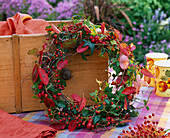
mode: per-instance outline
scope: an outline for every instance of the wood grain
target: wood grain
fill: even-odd
[[[0,36],[0,49],[1,47],[0,54],[0,109],[5,110],[3,111],[9,112],[11,113],[16,111],[15,102],[15,97],[14,80],[14,72],[13,59],[12,42],[12,36]]]
[[[18,36],[19,35],[15,34],[13,35],[12,36],[12,43],[13,57],[14,73],[14,85],[15,97],[16,113],[20,113],[21,111],[22,106],[21,103],[21,84],[20,69],[20,60],[19,49],[18,40]]]

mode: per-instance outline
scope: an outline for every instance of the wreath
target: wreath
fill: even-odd
[[[130,122],[129,118],[138,116],[138,111],[134,104],[136,101],[135,95],[139,93],[139,83],[137,80],[137,75],[149,77],[153,78],[153,75],[146,69],[140,66],[135,60],[133,53],[136,47],[133,43],[128,45],[122,41],[122,35],[119,31],[105,23],[99,25],[95,25],[90,22],[88,17],[82,21],[74,17],[72,21],[75,23],[67,27],[63,24],[61,24],[57,27],[52,24],[46,28],[48,34],[46,40],[47,41],[43,46],[43,50],[39,51],[38,56],[39,60],[35,62],[32,74],[32,79],[33,83],[32,88],[35,97],[37,97],[47,106],[46,116],[50,118],[52,122],[55,119],[59,123],[56,123],[57,129],[62,129],[67,128],[71,131],[73,131],[77,128],[85,127],[91,130],[104,128],[105,129],[109,127],[126,125],[126,123]],[[60,75],[63,70],[67,70],[66,66],[68,62],[67,58],[76,54],[80,54],[85,61],[87,56],[91,56],[97,48],[101,50],[99,56],[102,58],[106,52],[108,56],[108,68],[114,69],[115,73],[108,72],[109,74],[109,78],[112,77],[111,84],[106,81],[97,81],[99,84],[99,89],[94,92],[90,93],[91,97],[95,104],[91,106],[86,106],[86,98],[73,93],[70,98],[62,92],[66,86],[65,78]],[[148,108],[147,103],[148,101],[144,100],[144,107]],[[90,55],[85,53],[88,49],[91,51]],[[65,72],[69,77],[69,70]],[[108,26],[108,32],[106,29]]]

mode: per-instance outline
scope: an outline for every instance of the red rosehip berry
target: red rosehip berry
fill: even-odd
[[[112,118],[108,117],[108,121],[109,120]]]
[[[49,39],[47,36],[46,40],[50,40]]]
[[[59,113],[58,111],[58,115],[61,115],[60,111]]]
[[[154,112],[153,114],[152,112],[152,116],[155,116]]]
[[[95,43],[95,39],[91,39],[91,42],[94,43]]]
[[[103,105],[106,105],[106,102],[103,102]]]
[[[82,124],[78,124],[78,127],[82,126],[80,125]]]
[[[146,115],[145,117],[144,115],[144,119],[147,119]]]
[[[111,106],[112,105],[115,103],[111,102]]]
[[[39,85],[38,88],[38,89],[42,89],[43,87],[43,85]]]
[[[51,122],[53,122],[53,119],[51,119]]]
[[[95,106],[95,109],[97,109],[97,106]]]
[[[83,25],[83,23],[81,22],[79,22],[79,25]]]
[[[44,115],[47,117],[48,117],[48,114]]]
[[[96,40],[100,39],[99,38],[97,35],[93,38]]]
[[[61,93],[57,93],[58,96],[61,96],[63,94]]]
[[[100,43],[102,43],[102,40],[97,41]]]
[[[107,95],[104,96],[107,97]]]
[[[45,97],[48,97],[48,94],[45,94]]]
[[[105,40],[104,42],[103,40],[102,44],[106,44]]]
[[[42,95],[41,94],[40,92],[38,95],[38,96],[40,99]]]
[[[58,97],[55,95],[53,95],[53,98],[56,99]]]

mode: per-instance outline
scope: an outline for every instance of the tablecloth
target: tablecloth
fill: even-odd
[[[128,126],[114,128],[109,131],[102,131],[98,133],[92,132],[89,130],[85,128],[83,129],[77,129],[76,131],[70,132],[67,129],[65,130],[58,131],[56,137],[61,138],[116,138],[121,134],[122,130],[127,130],[129,125],[132,126],[143,123],[144,119],[142,118],[145,116],[147,116],[153,113],[155,113],[155,118],[154,116],[155,121],[159,121],[158,127],[162,127],[166,129],[170,129],[170,98],[166,97],[158,97],[153,91],[151,95],[150,94],[150,99],[148,105],[150,109],[148,110],[145,108],[139,110],[139,116],[135,118],[131,118],[132,122],[130,122]],[[50,120],[46,117],[45,116],[43,111],[36,111],[38,112],[33,112],[17,114],[12,114],[15,116],[22,119],[36,124],[40,124],[49,126],[51,124]],[[153,88],[146,87],[142,87],[141,90],[141,94],[137,96],[144,100],[145,99],[149,96],[148,95]],[[139,104],[136,104],[137,107],[141,106],[140,102]]]

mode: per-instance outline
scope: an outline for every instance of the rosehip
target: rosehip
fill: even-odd
[[[41,89],[43,88],[43,85],[39,85],[38,88]]]
[[[89,129],[92,129],[92,123],[89,122],[86,127]]]
[[[94,43],[95,43],[95,39],[91,39],[91,42]]]
[[[40,99],[42,95],[41,94],[40,92],[38,95],[38,96]]]
[[[98,41],[99,37],[97,35],[94,37],[96,41],[97,39]]]
[[[45,97],[48,97],[48,94],[45,94]]]

